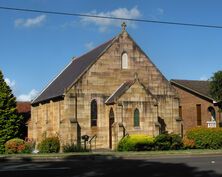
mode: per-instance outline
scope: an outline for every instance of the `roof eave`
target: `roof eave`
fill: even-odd
[[[106,105],[113,105],[117,103],[114,101],[110,102],[105,102]]]
[[[214,101],[215,100],[203,94],[201,94],[201,93],[194,90],[190,88],[176,82],[172,80],[169,81],[173,84],[173,85],[181,87],[192,92],[205,98],[212,101],[212,104]]]
[[[64,95],[59,95],[57,96],[56,96],[42,100],[37,101],[35,102],[31,102],[31,104],[32,106],[38,104],[48,102],[51,100],[55,100],[60,98],[64,98]]]
[[[47,86],[38,94],[39,95],[35,97],[31,102],[31,104],[35,104],[35,101],[38,100],[38,99],[49,86],[63,73],[63,70],[64,72],[66,68],[72,63],[73,59],[66,65],[66,67],[62,70],[61,70],[59,74],[51,80]],[[40,102],[42,101],[38,101],[36,102]],[[46,100],[41,100],[44,101]],[[58,97],[57,95],[56,97]],[[51,99],[50,97],[49,99]]]

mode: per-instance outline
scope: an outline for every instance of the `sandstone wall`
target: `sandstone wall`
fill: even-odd
[[[110,109],[113,109],[115,118],[112,127],[112,148],[115,148],[118,142],[123,136],[124,125],[126,129],[126,132],[130,134],[137,133],[144,133],[153,136],[158,134],[158,127],[156,127],[157,116],[161,116],[167,124],[166,131],[173,132],[179,132],[179,123],[175,120],[178,115],[178,99],[175,90],[154,65],[134,42],[125,31],[112,45],[86,72],[78,81],[78,82],[65,92],[64,100],[52,101],[32,107],[32,116],[29,128],[29,137],[35,139],[39,142],[43,136],[59,135],[63,144],[80,140],[81,135],[88,134],[90,138],[96,135],[92,142],[94,148],[109,148],[110,139],[109,130],[109,117]],[[119,99],[117,104],[109,105],[105,104],[106,99],[116,91],[124,81],[135,80],[135,73],[137,73],[139,81],[142,84],[155,96],[158,104],[153,103],[156,102],[151,95],[146,93],[140,84],[136,83]],[[97,127],[91,127],[90,116],[90,106],[93,99],[97,101],[98,112],[97,123]],[[140,112],[140,127],[133,127],[133,114],[136,107]],[[121,57],[124,51],[128,54],[128,69],[121,69]]]

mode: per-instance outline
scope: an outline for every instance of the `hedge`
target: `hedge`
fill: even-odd
[[[155,150],[178,150],[184,147],[183,146],[183,145],[181,136],[177,134],[161,134],[157,136],[156,135],[154,142]]]
[[[222,129],[220,128],[209,128],[197,127],[199,128],[194,128],[187,131],[184,140],[185,145],[186,147],[187,143],[185,143],[186,138],[187,139],[194,142],[193,148],[202,149],[218,149],[222,148]]]
[[[136,135],[129,135],[123,138],[119,143],[117,149],[119,151],[140,151],[149,150],[153,149],[154,142],[154,138],[150,137],[146,135],[138,134],[140,135],[134,134]]]

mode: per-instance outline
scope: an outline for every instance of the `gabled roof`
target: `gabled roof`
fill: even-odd
[[[32,101],[32,104],[36,104],[42,102],[47,101],[51,99],[59,98],[64,96],[64,92],[76,83],[81,76],[90,68],[105,51],[112,45],[115,40],[119,38],[123,33],[124,32],[120,33],[120,34],[108,41],[99,46],[87,53],[78,58],[74,59],[44,90]],[[134,43],[137,48],[146,56],[148,60],[157,70],[161,75],[163,78],[163,80],[168,82],[167,80],[162,74],[159,70],[149,58],[143,50],[137,44],[125,30],[124,33],[126,32],[128,36]]]
[[[212,101],[213,101],[213,99],[210,94],[210,81],[191,80],[176,80],[174,79],[170,81],[172,84],[176,86],[189,91],[203,97]]]
[[[151,97],[155,99],[155,100],[157,104],[157,98],[151,93],[149,89],[144,86],[139,80],[137,76],[137,75],[136,73],[136,78],[133,80],[126,81],[119,86],[119,88],[117,88],[117,90],[113,92],[111,96],[105,101],[105,104],[112,104],[116,103],[117,100],[132,86],[135,82],[139,82],[139,84],[143,87],[147,94],[151,95]]]
[[[72,61],[55,79],[41,92],[39,96],[32,101],[32,104],[38,103],[44,101],[62,96],[63,96],[65,89],[66,89],[77,81],[88,68],[89,67],[96,61],[113,42],[116,38],[112,38],[112,39],[106,42],[92,50],[85,54],[77,58],[72,60]]]
[[[110,104],[115,103],[120,96],[124,94],[124,92],[128,90],[134,83],[136,81],[124,81],[126,82],[122,83],[118,89],[105,101],[106,104]]]

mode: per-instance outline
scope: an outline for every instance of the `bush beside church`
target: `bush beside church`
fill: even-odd
[[[183,138],[181,137],[177,134],[161,134],[153,138],[143,135],[132,135],[124,137],[119,143],[117,149],[119,151],[134,151],[155,150],[170,150],[191,149],[222,149],[222,129],[220,128],[210,128],[212,129],[200,127],[198,128],[189,129]]]

